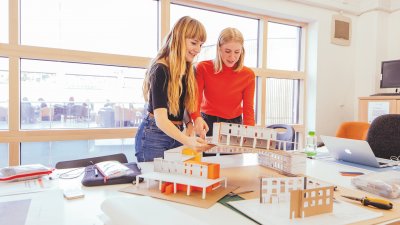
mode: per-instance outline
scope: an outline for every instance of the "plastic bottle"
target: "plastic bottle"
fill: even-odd
[[[306,146],[305,153],[308,155],[306,156],[312,158],[316,156],[317,152],[317,139],[314,131],[309,131],[308,134],[306,141]]]

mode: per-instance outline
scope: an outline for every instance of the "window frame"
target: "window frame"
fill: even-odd
[[[258,78],[257,89],[257,100],[256,111],[263,115],[265,115],[265,110],[266,78],[270,77],[275,78],[299,79],[301,83],[299,101],[300,106],[299,113],[299,123],[293,125],[297,132],[304,134],[306,95],[306,84],[305,57],[306,53],[305,49],[307,24],[289,20],[276,18],[254,13],[201,2],[197,2],[186,0],[159,0],[159,41],[163,40],[170,28],[170,20],[169,11],[170,3],[174,3],[194,7],[241,16],[258,19],[260,20],[259,35],[259,68],[252,68]],[[107,65],[145,68],[149,65],[151,58],[143,57],[81,51],[73,50],[26,46],[19,44],[19,37],[20,33],[19,28],[20,21],[19,14],[19,1],[9,0],[9,43],[0,43],[0,49],[2,49],[0,56],[9,58],[9,102],[19,102],[21,98],[19,93],[20,77],[20,59],[46,60]],[[119,139],[132,138],[136,134],[137,128],[87,129],[52,130],[20,130],[20,104],[11,104],[9,107],[9,130],[0,131],[1,138],[0,143],[9,143],[9,166],[20,165],[20,146],[21,142],[39,142],[73,140],[112,139]],[[302,27],[301,40],[300,71],[271,70],[266,67],[266,53],[268,21],[276,22],[298,26]],[[265,126],[265,117],[261,116],[259,125]]]

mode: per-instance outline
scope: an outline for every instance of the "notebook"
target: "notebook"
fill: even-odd
[[[345,161],[364,165],[374,167],[380,168],[392,166],[393,162],[389,160],[381,158],[377,158],[374,154],[368,142],[364,140],[359,140],[342,138],[329,136],[325,136],[321,135],[321,138],[328,150],[331,156],[337,160],[341,160]]]

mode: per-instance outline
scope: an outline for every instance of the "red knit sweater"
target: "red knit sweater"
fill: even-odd
[[[213,62],[212,60],[200,62],[196,68],[196,78],[198,87],[200,107],[199,107],[197,112],[190,114],[193,120],[200,116],[200,111],[206,114],[216,116],[227,119],[231,119],[240,116],[243,112],[243,124],[248,125],[255,125],[254,116],[254,102],[255,80],[255,74],[250,68],[244,67],[240,72],[234,72],[232,68],[226,67],[224,64],[222,71],[217,74],[214,73]]]

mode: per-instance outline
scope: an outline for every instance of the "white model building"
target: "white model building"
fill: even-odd
[[[136,179],[143,178],[147,184],[148,189],[151,181],[158,181],[160,192],[162,189],[163,182],[168,182],[173,184],[173,194],[177,193],[178,187],[177,189],[177,184],[186,185],[187,195],[190,195],[192,187],[197,187],[202,189],[202,199],[206,199],[206,192],[207,188],[212,187],[212,191],[220,187],[222,182],[224,182],[224,187],[227,187],[227,177],[219,177],[219,163],[218,166],[217,172],[215,168],[209,168],[209,166],[215,166],[215,164],[210,165],[204,164],[199,164],[194,162],[184,161],[177,161],[167,160],[160,158],[154,158],[154,172],[138,175]],[[140,182],[136,182],[136,186],[138,186]],[[211,171],[211,175],[209,171]]]
[[[259,157],[259,164],[266,167],[274,169],[285,174],[290,174],[297,175],[305,173],[306,163],[306,155],[295,150],[285,151],[285,147],[289,143],[297,147],[296,143],[277,140],[278,130],[257,126],[252,126],[228,123],[214,123],[213,128],[213,134],[212,139],[207,141],[216,146],[207,151],[209,153],[223,153],[227,154],[244,153],[258,153]],[[277,143],[280,146],[284,146],[283,150],[276,150]]]
[[[334,187],[331,185],[318,183],[314,181],[310,182],[304,177],[276,177],[266,178],[260,178],[260,204],[270,203],[273,204],[273,198],[276,198],[278,201],[283,198],[286,200],[290,197],[290,203],[289,218],[302,218],[319,214],[332,212],[333,206]]]

